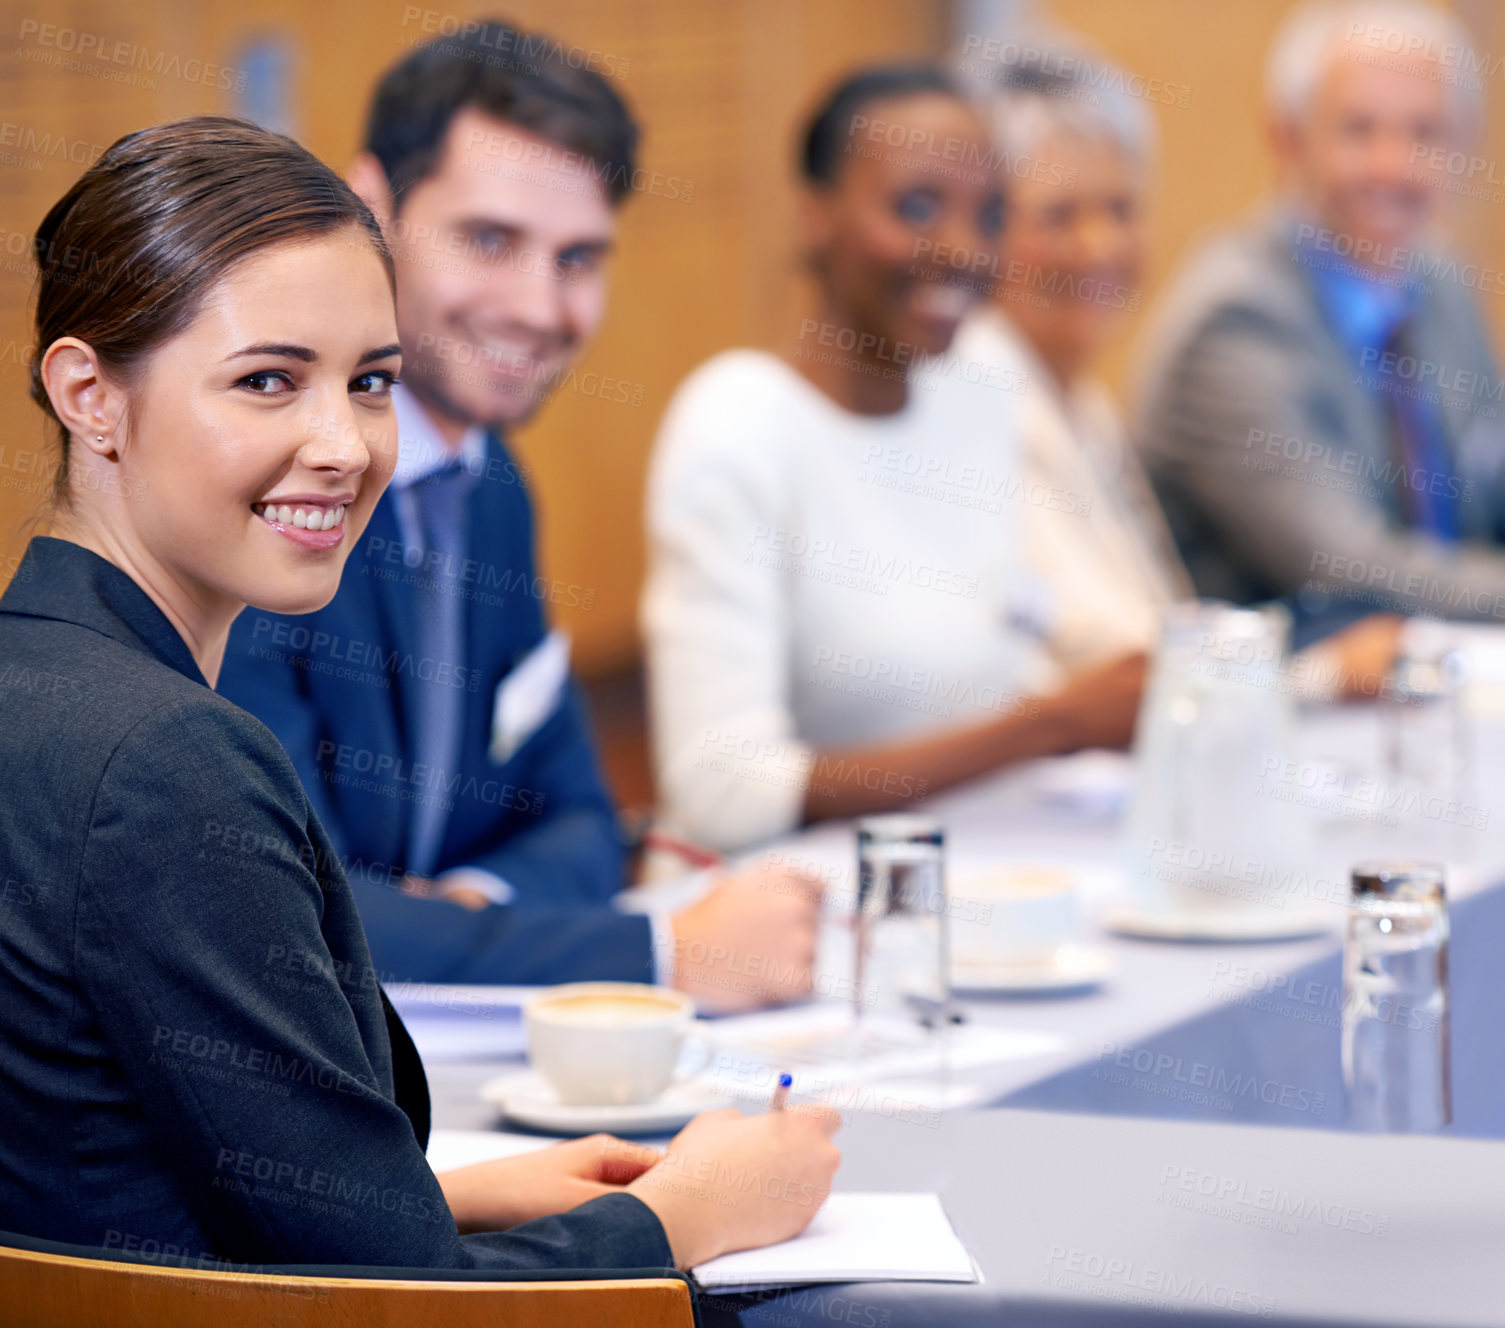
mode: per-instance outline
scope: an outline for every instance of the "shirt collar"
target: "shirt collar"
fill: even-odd
[[[0,612],[57,620],[85,627],[147,654],[202,685],[209,686],[188,647],[161,609],[128,573],[95,552],[73,542],[49,536],[37,536],[30,541],[15,575],[0,600]]]
[[[1318,250],[1313,236],[1304,237],[1298,228],[1295,246],[1323,313],[1342,345],[1358,361],[1366,350],[1378,350],[1387,345],[1398,327],[1417,311],[1423,292],[1419,283],[1401,274],[1389,275],[1370,270],[1329,250]]]
[[[484,469],[485,431],[480,425],[473,425],[464,432],[457,449],[449,447],[435,425],[431,416],[410,392],[399,384],[391,390],[399,431],[399,453],[390,487],[396,490],[408,488],[420,480],[458,459],[472,475]]]

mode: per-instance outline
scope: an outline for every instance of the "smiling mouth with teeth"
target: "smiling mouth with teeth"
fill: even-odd
[[[910,297],[911,307],[924,316],[948,320],[961,320],[979,297],[973,282],[945,280],[928,284],[923,283],[912,287]]]
[[[322,507],[309,504],[290,505],[282,504],[254,503],[251,508],[254,513],[271,524],[317,532],[330,530],[342,524],[349,504],[344,503],[331,507]]]

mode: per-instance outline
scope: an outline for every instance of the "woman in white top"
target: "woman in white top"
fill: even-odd
[[[981,285],[971,272],[994,261],[1002,219],[998,158],[976,113],[942,74],[922,65],[866,70],[835,89],[804,135],[801,239],[818,302],[780,355],[741,349],[716,356],[681,385],[661,426],[648,500],[651,566],[644,603],[658,787],[668,828],[726,850],[785,832],[807,819],[894,807],[1012,760],[1128,740],[1142,675],[1142,658],[1118,661],[1090,675],[1066,677],[1041,645],[1046,606],[1018,546],[1030,495],[1013,440],[1019,378],[984,361],[956,334]]]

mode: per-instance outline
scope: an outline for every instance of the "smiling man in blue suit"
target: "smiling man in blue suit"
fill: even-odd
[[[617,209],[635,185],[637,128],[619,95],[556,41],[480,21],[408,54],[378,84],[351,182],[383,223],[396,258],[403,384],[395,389],[401,446],[395,473],[329,607],[297,618],[247,609],[233,629],[218,690],[265,721],[286,747],[355,887],[376,966],[385,978],[430,981],[538,983],[592,978],[672,982],[709,1004],[731,1009],[804,994],[811,985],[817,903],[809,883],[766,866],[731,876],[673,917],[622,914],[610,902],[624,884],[623,852],[563,638],[548,627],[548,606],[588,593],[537,575],[531,499],[504,435],[538,410],[602,321]]]

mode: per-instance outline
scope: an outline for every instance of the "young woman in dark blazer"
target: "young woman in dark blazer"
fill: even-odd
[[[212,691],[231,621],[245,605],[301,614],[326,603],[394,465],[397,438],[388,392],[399,368],[390,259],[372,216],[338,178],[290,140],[237,121],[200,117],[142,131],[116,142],[47,215],[35,238],[39,270],[32,396],[57,425],[61,450],[49,537],[33,538],[0,604],[0,1128],[0,1228],[54,1240],[249,1262],[512,1268],[689,1266],[721,1251],[787,1238],[808,1223],[836,1165],[829,1115],[708,1113],[687,1127],[667,1157],[599,1137],[436,1177],[426,1164],[428,1092],[416,1051],[377,983],[348,884],[287,757],[265,727]],[[729,1191],[725,1178],[768,1171],[776,1157],[781,1193]]]

